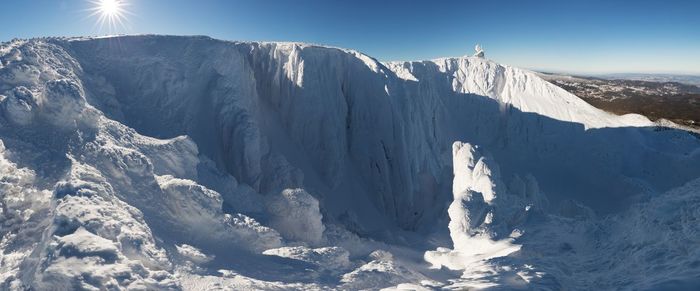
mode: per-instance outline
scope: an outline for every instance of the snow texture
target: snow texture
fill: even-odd
[[[526,70],[501,65],[479,56],[384,64],[358,51],[296,43],[230,42],[207,38],[145,35],[97,38],[51,38],[10,41],[0,47],[0,290],[84,289],[89,290],[360,290],[420,290],[486,288],[564,290],[581,289],[693,289],[700,285],[700,228],[700,140],[696,134],[656,124],[639,115],[616,116],[597,109]]]

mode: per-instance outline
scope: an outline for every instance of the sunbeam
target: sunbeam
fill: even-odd
[[[96,25],[99,25],[100,32],[107,29],[110,34],[121,28],[126,28],[125,21],[126,23],[126,15],[131,14],[127,9],[129,3],[123,0],[88,0],[94,6],[90,8],[89,7],[90,17],[97,17],[97,21]]]

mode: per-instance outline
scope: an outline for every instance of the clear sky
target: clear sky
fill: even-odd
[[[128,26],[111,32],[135,34],[144,33],[187,35],[205,35],[230,40],[298,41],[352,48],[368,54],[380,60],[414,60],[471,54],[475,43],[481,43],[488,57],[500,62],[525,68],[582,73],[641,72],[700,74],[700,0],[634,1],[567,0],[549,1],[507,1],[487,0],[481,1],[433,0],[429,1],[393,0],[353,1],[321,0],[119,0],[128,2],[131,13],[127,18]],[[2,0],[0,7],[0,42],[17,37],[98,35],[111,33],[95,25],[96,17],[90,18],[85,10],[94,5],[87,0]]]

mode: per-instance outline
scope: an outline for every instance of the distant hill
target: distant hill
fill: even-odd
[[[632,73],[617,73],[615,74],[611,74],[597,75],[596,77],[607,79],[630,80],[644,81],[659,82],[674,82],[686,84],[691,85],[700,86],[700,75],[691,75],[669,74],[654,74]]]
[[[590,104],[604,110],[618,114],[636,113],[644,115],[653,120],[667,119],[679,124],[696,127],[700,126],[700,87],[692,84],[700,83],[700,77],[692,76],[670,75],[620,74],[593,77],[587,76],[578,76],[548,73],[540,73],[541,77],[558,86],[578,96]]]

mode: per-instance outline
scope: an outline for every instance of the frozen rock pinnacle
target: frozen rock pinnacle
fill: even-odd
[[[480,45],[481,44],[476,44],[475,48],[475,52],[473,56],[483,58],[485,57],[485,55],[484,51]]]

